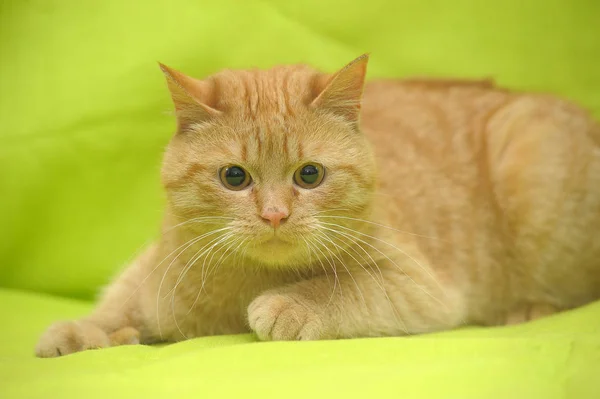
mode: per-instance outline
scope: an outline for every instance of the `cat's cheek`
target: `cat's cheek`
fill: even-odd
[[[248,320],[250,328],[256,333],[259,339],[264,341],[301,340],[317,340],[323,338],[324,332],[323,315],[318,311],[318,306],[299,296],[274,292],[267,292],[256,298],[248,307]]]
[[[232,198],[232,193],[225,190],[220,184],[207,180],[206,182],[201,182],[197,181],[189,182],[185,185],[174,188],[167,189],[167,198],[172,210],[182,217],[191,218],[202,216],[213,216],[225,214],[232,209],[232,204],[239,202],[239,198]]]

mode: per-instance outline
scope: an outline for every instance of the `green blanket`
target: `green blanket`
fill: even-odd
[[[61,0],[32,1],[4,0],[0,3],[0,398],[236,397],[553,398],[596,398],[600,365],[600,303],[516,328],[475,329],[418,337],[303,343],[256,343],[252,335],[204,338],[162,347],[121,347],[53,359],[34,359],[32,350],[39,335],[51,321],[85,315],[96,290],[157,234],[163,203],[158,177],[161,152],[174,129],[169,97],[156,60],[199,77],[225,67],[266,67],[280,63],[305,62],[332,72],[363,52],[371,52],[370,77],[417,75],[473,77],[491,76],[509,87],[554,92],[580,102],[600,118],[600,2],[591,0],[418,1],[382,0],[262,0],[78,1]]]

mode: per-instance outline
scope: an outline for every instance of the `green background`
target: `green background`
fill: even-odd
[[[371,52],[369,77],[429,76],[492,77],[508,87],[557,93],[581,103],[600,118],[600,2],[593,0],[418,1],[348,0],[267,1],[196,0],[150,1],[0,0],[0,397],[78,397],[137,396],[214,397],[224,395],[259,397],[327,396],[454,397],[587,397],[599,384],[593,380],[600,369],[600,304],[518,328],[478,330],[404,339],[382,339],[335,342],[256,344],[251,336],[200,339],[161,348],[120,348],[79,354],[56,360],[33,359],[32,349],[43,328],[53,320],[78,316],[89,310],[89,301],[101,285],[157,235],[163,201],[158,178],[161,153],[174,129],[170,101],[157,60],[199,78],[225,67],[267,67],[275,64],[305,62],[332,72],[363,52]]]

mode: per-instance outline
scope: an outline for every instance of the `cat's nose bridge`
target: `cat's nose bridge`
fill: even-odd
[[[291,195],[287,194],[284,190],[279,190],[273,187],[268,188],[264,187],[257,195],[257,212],[260,217],[271,224],[275,228],[279,227],[279,225],[289,217],[291,210]]]

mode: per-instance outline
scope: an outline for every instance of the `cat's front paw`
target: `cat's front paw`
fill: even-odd
[[[295,296],[277,293],[265,293],[254,300],[248,307],[248,319],[250,328],[254,331],[261,340],[316,340],[322,338],[323,332],[323,326],[322,317],[314,310],[315,306],[311,302]]]
[[[76,352],[91,349],[103,348],[111,346],[111,341],[108,335],[102,330],[93,324],[81,321],[67,321],[56,323],[49,327],[40,339],[35,350],[36,356],[45,358],[62,356]]]

